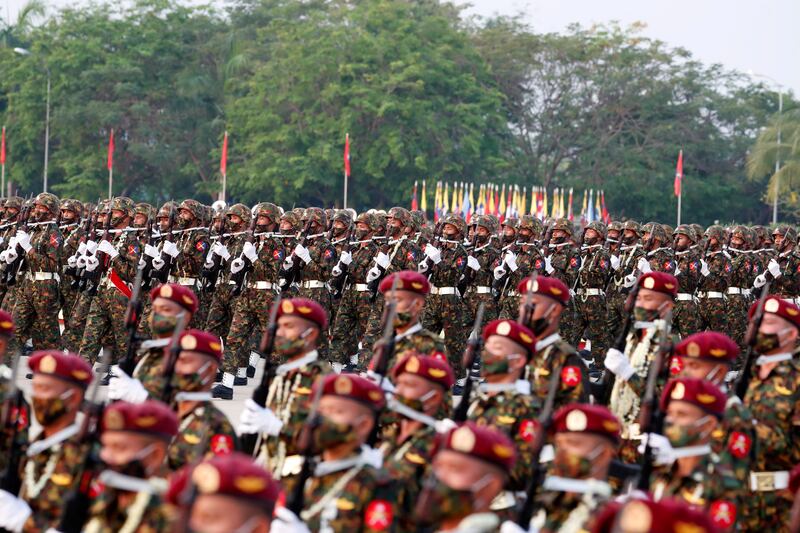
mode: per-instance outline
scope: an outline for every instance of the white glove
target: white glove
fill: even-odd
[[[772,275],[773,277],[777,278],[782,275],[781,266],[773,257],[768,264],[768,270]]]
[[[624,277],[623,284],[625,288],[629,288],[633,287],[636,283],[638,278],[635,274],[632,273]]]
[[[429,270],[429,267],[428,262],[426,257],[426,260],[422,261],[418,264],[418,273],[424,274],[425,273]]]
[[[115,248],[108,240],[102,240],[98,246],[98,250],[108,255],[112,259],[118,256],[119,252]]]
[[[669,465],[673,463],[675,459],[672,446],[668,439],[663,435],[655,433],[646,433],[643,437],[637,449],[640,454],[644,453],[647,442],[650,441],[650,445],[655,459],[655,464],[660,465]]]
[[[442,434],[446,433],[458,426],[456,422],[449,418],[446,418],[435,421],[435,429],[437,433]]]
[[[82,269],[86,267],[88,258],[89,256],[85,255],[81,255],[81,256],[77,258],[76,265],[77,267]]]
[[[311,258],[309,250],[301,244],[297,244],[294,250],[294,254],[301,259],[307,264],[311,262]]]
[[[472,256],[468,256],[467,261],[467,266],[472,269],[476,271],[480,271],[480,264],[478,260],[474,257]]]
[[[676,269],[674,275],[675,278],[679,277],[682,271],[680,269]]]
[[[285,507],[276,507],[275,516],[271,523],[269,531],[272,533],[311,533],[310,529],[291,511]]]
[[[257,251],[255,245],[251,242],[245,242],[243,247],[242,254],[252,263],[256,262],[257,258]]]
[[[77,258],[74,254],[68,258],[67,263],[70,268],[75,268],[77,265]]]
[[[336,277],[341,276],[343,272],[339,262],[333,268],[331,273],[332,277]]]
[[[180,252],[176,244],[170,241],[165,241],[163,244],[162,251],[171,257],[174,258],[178,256]]]
[[[532,524],[528,530],[524,529],[514,522],[509,520],[507,520],[502,523],[500,528],[499,533],[538,533],[539,529],[534,526]]]
[[[145,255],[152,258],[157,258],[161,255],[157,247],[153,246],[149,244],[146,244],[145,247],[144,251],[144,255]]]
[[[551,263],[552,263],[551,258],[550,256],[546,256],[545,259],[545,270],[547,274],[552,274],[555,270]]]
[[[90,240],[86,242],[86,251],[91,254],[94,254],[96,251],[98,246],[97,242],[93,241],[94,240]]]
[[[32,248],[31,241],[31,237],[26,231],[19,230],[16,234],[16,243],[21,247],[27,252]]]
[[[576,291],[570,288],[569,291],[570,296],[571,298],[575,298],[576,296]]]
[[[383,252],[379,252],[377,256],[375,257],[375,261],[377,265],[384,269],[388,268],[391,260],[389,256]]]
[[[165,265],[165,261],[160,257],[156,257],[158,258],[153,258],[151,262],[152,267],[157,271],[160,271]]]
[[[85,268],[87,272],[92,272],[97,269],[99,265],[99,261],[96,256],[88,256],[86,259],[86,264]]]
[[[240,415],[238,430],[239,434],[257,434],[264,433],[271,436],[278,436],[284,423],[275,415],[271,409],[260,406],[250,398],[245,401],[244,408]]]
[[[347,265],[349,266],[352,262],[352,255],[351,253],[346,251],[342,251],[340,255],[340,259],[339,259],[342,264]]]
[[[148,393],[140,381],[129,376],[116,365],[111,367],[111,378],[109,382],[108,397],[113,400],[123,400],[132,403],[141,403],[148,399]]]
[[[634,374],[634,369],[625,355],[617,349],[612,348],[608,350],[605,359],[604,364],[607,369],[618,377],[626,381]]]
[[[642,273],[650,273],[652,270],[648,261],[645,257],[640,257],[637,263],[637,269]]]
[[[754,288],[758,289],[759,288],[763,287],[766,283],[766,279],[765,274],[760,274],[755,278],[754,283]]]
[[[13,532],[20,532],[31,513],[29,505],[23,500],[4,490],[0,490],[0,527]]]
[[[508,251],[505,256],[504,259],[505,264],[508,265],[512,272],[515,272],[518,268],[516,261],[517,257],[515,253]]]
[[[81,242],[78,247],[76,255],[82,255],[86,253],[87,247],[86,242]]]
[[[620,266],[620,260],[619,256],[615,255],[611,255],[613,256],[610,256],[610,262],[613,270],[618,270]]]
[[[240,257],[235,258],[231,263],[231,272],[232,274],[236,274],[241,271],[244,267],[245,265],[244,260]]]
[[[499,280],[503,278],[506,274],[507,273],[505,269],[503,268],[503,264],[499,266],[494,268],[493,273],[495,280]]]
[[[431,259],[435,263],[433,264],[438,264],[441,260],[441,251],[429,243],[428,243],[424,250],[425,255]]]
[[[284,261],[282,265],[283,270],[289,271],[288,270],[292,269],[294,264],[292,256],[290,254]]]
[[[701,274],[705,277],[710,276],[711,272],[708,267],[708,265],[705,261],[701,259],[700,261],[701,265]]]
[[[10,248],[8,249],[2,253],[2,259],[5,263],[10,264],[18,257],[14,249]]]
[[[368,271],[367,275],[366,280],[369,283],[379,278],[381,274],[381,273],[380,269],[376,266],[377,267],[373,267]]]

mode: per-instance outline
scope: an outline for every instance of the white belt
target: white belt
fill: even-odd
[[[325,288],[325,283],[321,281],[317,280],[309,280],[307,281],[303,281],[300,285],[301,288],[310,289]]]
[[[788,488],[789,480],[789,471],[774,471],[772,472],[750,472],[750,488],[754,491],[771,491],[782,490]]]
[[[181,277],[169,276],[170,282],[175,283],[182,286],[194,286],[197,282],[197,278],[189,277]]]
[[[713,291],[702,291],[697,293],[699,298],[714,299],[723,299],[725,295],[721,292]]]
[[[597,288],[587,288],[585,289],[578,289],[576,293],[580,295],[593,296],[605,296],[605,291],[601,289]]]
[[[733,287],[729,287],[727,290],[727,294],[738,294],[746,296],[750,296],[752,294],[751,293],[750,289],[745,288]]]
[[[454,295],[458,294],[456,287],[436,287],[432,286],[430,289],[430,294],[437,295]]]
[[[487,286],[476,286],[475,289],[476,294],[490,294],[491,292],[491,287]]]
[[[26,276],[29,280],[35,281],[39,281],[52,280],[60,281],[60,277],[57,273],[47,272],[28,272]]]
[[[255,281],[247,283],[249,288],[260,290],[270,289],[277,288],[273,283],[266,281]]]
[[[358,283],[357,283],[353,285],[356,291],[359,292],[365,292],[369,290],[369,288],[368,284]]]
[[[692,301],[694,296],[690,293],[678,293],[677,296],[677,300],[680,301]]]

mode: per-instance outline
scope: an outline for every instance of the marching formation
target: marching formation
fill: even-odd
[[[579,228],[566,219],[511,218],[447,215],[431,226],[423,213],[398,207],[361,213],[312,207],[287,211],[271,203],[206,206],[192,199],[156,207],[121,196],[92,205],[43,193],[31,199],[5,198],[0,237],[0,371],[0,531],[264,533],[419,531],[494,532],[657,532],[800,531],[800,504],[794,508],[800,477],[800,363],[794,356],[800,334],[800,252],[794,227],[712,226],[593,222]],[[213,400],[229,400],[248,383],[256,386],[237,420],[229,420]],[[17,388],[29,369],[30,394]]]

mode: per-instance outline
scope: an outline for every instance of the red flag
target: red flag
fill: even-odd
[[[605,201],[604,191],[601,191],[601,196],[602,216],[603,220],[607,225],[610,221],[610,215],[607,209]]]
[[[411,208],[412,211],[418,210],[417,190],[418,186],[418,182],[416,180],[413,187],[412,197]]]
[[[348,178],[351,174],[350,161],[350,151],[349,138],[349,134],[346,134],[346,139],[344,151],[344,168],[345,174]]]
[[[674,193],[676,197],[681,196],[681,185],[683,174],[683,161],[682,150],[680,150],[676,168],[676,171],[674,183]]]
[[[220,171],[222,175],[226,175],[227,171],[228,142],[228,132],[226,131],[224,135],[220,165]]]
[[[111,129],[108,147],[107,168],[110,172],[113,168],[113,160],[115,143],[114,140],[114,131],[115,130]]]
[[[5,165],[6,161],[6,130],[4,126],[2,129],[2,138],[0,141],[0,165]]]

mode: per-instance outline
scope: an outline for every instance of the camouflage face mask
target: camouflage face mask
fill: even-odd
[[[47,426],[57,421],[68,412],[68,407],[65,401],[75,392],[69,389],[59,396],[54,398],[41,398],[34,396],[32,400],[35,418],[42,426]]]
[[[344,423],[338,423],[327,417],[322,417],[320,424],[315,429],[313,437],[314,449],[319,452],[344,444],[355,442],[357,439],[357,435],[352,425]]]

